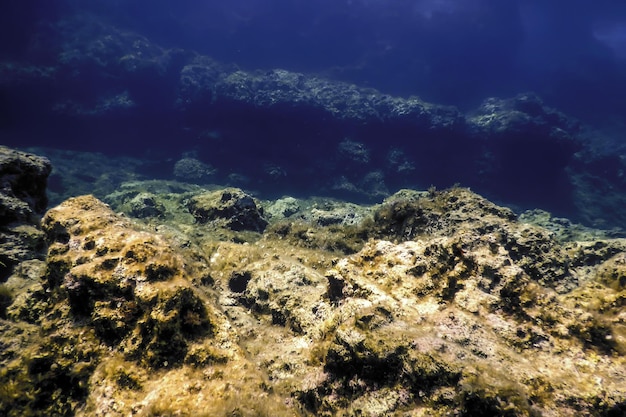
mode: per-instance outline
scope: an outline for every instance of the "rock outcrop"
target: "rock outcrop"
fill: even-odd
[[[0,84],[12,103],[12,118],[24,131],[36,128],[20,119],[23,113],[42,121],[37,126],[63,137],[66,145],[101,151],[119,148],[130,154],[145,154],[147,148],[178,162],[156,164],[153,174],[162,178],[163,172],[185,181],[203,184],[213,182],[265,192],[321,194],[375,204],[399,188],[447,187],[460,182],[492,197],[526,208],[539,207],[573,217],[584,210],[575,201],[582,197],[575,188],[585,186],[571,177],[571,163],[575,153],[592,141],[580,141],[580,128],[568,117],[547,107],[532,93],[509,99],[489,99],[468,116],[453,107],[430,103],[415,97],[394,97],[378,91],[315,75],[284,70],[244,70],[189,51],[164,48],[144,36],[107,25],[93,16],[67,17],[51,28],[47,38],[60,52],[52,59],[34,64],[26,53],[24,62],[0,63]],[[23,105],[19,99],[27,89],[33,99]],[[88,126],[89,146],[85,142],[80,126]],[[27,137],[43,136],[41,132],[28,132]],[[135,138],[147,138],[148,146]]]
[[[42,222],[49,246],[47,268],[40,284],[34,286],[10,307],[7,315],[16,323],[28,323],[41,329],[43,338],[33,340],[28,353],[10,349],[5,354],[5,369],[2,374],[2,414],[7,415],[120,415],[140,412],[144,415],[185,414],[225,415],[237,409],[242,415],[289,415],[289,408],[275,399],[268,389],[262,374],[237,344],[239,337],[217,305],[210,272],[192,251],[172,246],[164,236],[144,231],[131,221],[115,214],[105,205],[90,195],[69,200],[48,212]]]
[[[0,146],[0,282],[4,282],[12,272],[16,265],[23,261],[41,258],[45,250],[43,236],[36,228],[40,217],[45,211],[47,207],[46,185],[48,176],[51,171],[50,162],[45,158]]]
[[[510,201],[542,201],[543,206],[558,210],[571,210],[574,204],[574,187],[567,175],[566,169],[572,162],[576,153],[584,147],[581,138],[582,128],[578,123],[559,112],[544,105],[540,98],[533,94],[522,94],[510,99],[487,99],[468,119],[468,124],[477,142],[482,148],[482,154],[478,161],[480,168],[479,179],[492,192]]]
[[[264,218],[262,210],[258,208],[253,198],[239,189],[231,188],[205,193],[193,196],[186,205],[199,224],[205,224],[208,222],[218,222],[228,228],[236,231],[249,230],[259,232],[263,232],[268,223]]]
[[[227,221],[249,206],[233,205],[230,214],[210,220],[189,213],[210,195],[240,195],[236,189],[209,191],[192,187],[182,190],[148,183],[144,192],[159,212],[142,211],[136,220],[116,213],[91,195],[73,198],[48,211],[42,222],[49,248],[45,272],[8,307],[3,329],[0,386],[2,412],[8,415],[51,414],[76,415],[267,415],[592,416],[622,415],[626,409],[626,322],[622,311],[625,287],[626,242],[594,231],[567,234],[564,221],[554,230],[519,220],[514,213],[462,188],[423,192],[403,190],[377,206],[355,210],[355,206],[288,199],[295,212],[276,209],[266,229],[233,231]],[[109,199],[131,215],[139,192],[128,189]],[[522,218],[551,224],[545,214],[535,213]],[[359,213],[339,221],[325,221],[351,211]],[[257,202],[261,206],[274,207],[277,203]]]
[[[33,222],[33,216],[40,215],[47,209],[47,198],[46,194],[47,178],[51,171],[50,162],[45,158],[0,146],[0,198],[2,199],[0,207],[0,225],[5,225],[11,222]]]

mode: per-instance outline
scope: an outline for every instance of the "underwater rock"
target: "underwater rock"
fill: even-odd
[[[4,282],[20,262],[32,259],[43,259],[45,247],[42,234],[37,227],[39,216],[45,211],[48,201],[46,194],[47,178],[51,171],[51,164],[46,158],[0,146],[0,282]]]
[[[370,150],[362,143],[351,140],[347,138],[339,143],[338,148],[338,152],[341,157],[351,162],[358,164],[366,164],[370,162]]]
[[[139,114],[143,111],[170,109],[175,104],[178,110],[194,118],[199,114],[210,114],[212,110],[227,111],[227,118],[232,118],[243,110],[255,109],[260,114],[277,107],[290,108],[297,112],[293,116],[311,121],[319,121],[327,117],[344,124],[371,122],[413,127],[422,132],[462,130],[465,123],[463,115],[453,107],[431,104],[414,97],[407,99],[385,95],[375,90],[280,69],[250,72],[216,62],[209,57],[178,49],[164,48],[137,33],[110,26],[93,16],[75,16],[67,18],[51,30],[50,41],[60,50],[55,60],[47,66],[35,67],[17,62],[1,67],[4,81],[12,94],[18,81],[24,81],[18,75],[24,73],[46,73],[46,77],[36,77],[31,84],[62,83],[64,95],[57,97],[40,96],[38,101],[49,107],[58,114],[74,117],[122,117],[126,114]],[[77,93],[84,90],[84,79],[110,81],[98,89],[91,84],[93,96],[87,97]]]
[[[135,114],[138,107],[146,106],[165,105],[172,96],[166,88],[173,88],[171,81],[180,69],[183,62],[193,55],[176,48],[169,49],[163,48],[137,33],[109,26],[95,17],[95,16],[74,16],[64,21],[66,32],[56,33],[59,52],[56,65],[64,82],[72,86],[66,100],[57,100],[54,110],[67,116],[85,116],[103,118],[111,115],[122,116],[129,113]],[[97,96],[88,98],[75,93],[77,87],[83,86],[83,80],[91,77],[124,80],[94,92]]]
[[[190,104],[198,97],[209,97],[213,100],[244,104],[260,109],[284,106],[295,107],[314,116],[318,110],[340,120],[362,121],[375,120],[386,122],[403,122],[427,130],[453,130],[461,128],[464,124],[464,117],[453,107],[440,106],[424,102],[416,98],[405,99],[388,96],[372,89],[360,88],[351,84],[322,79],[280,69],[263,72],[247,72],[239,70],[231,72],[218,73],[215,62],[199,58],[183,69],[181,96],[179,102]]]
[[[581,128],[580,124],[562,113],[547,107],[538,96],[532,93],[520,94],[513,98],[507,99],[490,98],[484,101],[478,109],[471,113],[468,121],[472,128],[491,136],[500,134],[511,135],[523,135],[533,131],[540,132],[554,140],[566,140],[575,133],[579,133]]]
[[[392,196],[374,212],[376,232],[379,237],[400,241],[411,240],[424,236],[436,237],[441,236],[451,236],[470,226],[479,234],[496,233],[497,241],[493,241],[493,247],[499,247],[508,252],[514,263],[520,267],[532,278],[539,281],[545,286],[551,286],[560,292],[567,292],[576,286],[576,279],[569,269],[570,260],[553,234],[536,226],[516,222],[514,213],[462,188],[454,188],[449,191],[439,192],[434,190],[413,200],[405,200]],[[461,244],[457,250],[463,253],[472,249]]]
[[[135,217],[139,218],[156,217],[162,217],[165,213],[165,207],[157,201],[156,202],[155,196],[149,193],[140,193],[129,201],[128,204],[130,207],[130,214]]]
[[[299,251],[288,236],[310,242],[314,231],[301,229],[294,220],[290,229],[281,222],[280,230],[274,224],[256,249],[222,245],[215,253],[216,280],[232,292],[221,301],[228,315],[238,320],[241,331],[274,336],[282,342],[245,343],[265,361],[272,380],[294,383],[293,394],[313,416],[336,414],[382,416],[403,412],[424,415],[596,415],[599,400],[600,414],[619,409],[624,402],[626,327],[618,310],[624,291],[620,269],[625,246],[623,240],[560,243],[549,230],[517,221],[514,214],[465,189],[458,188],[446,191],[412,192],[405,190],[389,198],[387,203],[373,209],[373,220],[359,222],[362,248],[353,255],[330,259],[321,252]],[[309,339],[308,358],[304,361],[298,352],[306,346],[301,337]],[[257,320],[243,317],[237,307],[252,310]],[[318,229],[330,242],[333,224]],[[344,226],[346,238],[352,233],[351,226]],[[272,331],[262,327],[271,322]]]
[[[188,202],[187,206],[196,219],[201,224],[214,221],[222,222],[229,228],[236,231],[248,230],[259,232],[263,232],[268,223],[263,217],[262,208],[258,207],[253,198],[239,189],[233,188],[228,188],[219,191],[209,192],[192,197]]]
[[[595,297],[606,299],[605,304],[592,306],[595,312],[608,307],[623,291],[623,286],[609,296],[606,287],[595,289],[599,282],[593,274],[585,276],[590,265],[601,264],[613,271],[606,285],[615,287],[619,273],[612,268],[624,252],[603,264],[605,257],[576,268],[576,275],[590,281],[573,291],[555,295],[549,286],[562,278],[559,270],[545,269],[538,281],[507,247],[506,234],[525,240],[525,227],[498,215],[485,218],[469,210],[466,215],[467,224],[462,223],[440,235],[438,229],[425,230],[419,237],[396,244],[383,240],[370,241],[358,254],[339,260],[326,274],[328,285],[326,296],[335,307],[319,358],[325,365],[326,376],[304,385],[298,397],[318,415],[349,407],[367,415],[387,415],[399,409],[418,411],[424,415],[484,415],[486,409],[492,415],[593,415],[597,412],[595,401],[581,398],[604,397],[605,383],[612,387],[611,402],[601,406],[604,412],[621,407],[626,391],[618,387],[626,377],[623,355],[625,326],[610,313],[602,318],[587,310]],[[534,259],[554,251],[543,244],[528,248],[527,256]],[[442,194],[471,204],[476,196],[457,192]],[[553,255],[564,264],[571,264],[570,255],[557,252]],[[580,373],[577,360],[595,364]],[[397,396],[384,395],[385,388],[397,391]],[[555,376],[567,375],[571,366],[577,369],[571,377]],[[372,403],[386,411],[373,412]],[[575,307],[575,299],[584,303]],[[604,382],[597,385],[599,374]]]
[[[292,197],[284,197],[273,202],[270,205],[266,206],[265,211],[272,220],[284,218],[289,217],[299,212],[301,208],[298,202],[298,200]]]
[[[174,177],[182,181],[186,181],[194,183],[199,183],[206,182],[216,171],[209,165],[202,162],[197,159],[189,157],[185,157],[177,161],[174,166]]]
[[[400,191],[373,208],[334,202],[297,200],[299,215],[288,218],[278,215],[257,239],[240,241],[196,225],[172,211],[162,218],[133,219],[117,214],[92,196],[75,197],[48,211],[42,223],[50,249],[42,279],[5,307],[7,322],[2,328],[11,341],[0,338],[5,353],[0,356],[0,413],[26,414],[36,407],[48,414],[103,415],[246,415],[304,416],[315,415],[435,415],[585,416],[616,415],[626,402],[626,323],[623,312],[626,266],[626,240],[543,229],[529,214],[520,222],[513,212],[461,187],[443,191]],[[127,190],[133,197],[149,189],[155,201],[177,200],[168,210],[197,209],[196,215],[224,227],[235,214],[209,216],[216,203],[251,198],[237,188],[214,191],[137,183]],[[555,220],[563,229],[568,223]]]
[[[513,98],[507,99],[488,98],[479,108],[469,115],[467,120],[470,134],[479,139],[483,150],[482,155],[477,162],[480,167],[479,179],[488,190],[512,202],[541,201],[543,207],[565,211],[573,209],[572,185],[565,170],[572,160],[576,152],[582,149],[583,145],[580,139],[581,127],[579,123],[559,112],[544,105],[540,98],[533,94],[521,94]]]
[[[363,210],[360,206],[347,203],[345,204],[331,204],[321,205],[317,207],[313,207],[310,211],[310,213],[304,216],[315,224],[320,226],[339,225],[345,226],[350,225],[356,225],[360,223],[369,212],[367,210]]]
[[[45,244],[44,235],[38,227],[26,224],[16,224],[8,226],[0,227],[0,283],[6,281],[13,271],[23,262],[35,259],[43,260],[45,256],[46,245]]]
[[[196,56],[188,62],[180,71],[180,77],[178,82],[179,96],[176,101],[177,107],[184,111],[191,111],[211,104],[215,99],[215,91],[213,87],[221,77],[226,68],[207,56]],[[230,68],[231,71],[235,70]]]
[[[5,225],[13,221],[32,221],[31,216],[43,213],[47,207],[47,199],[46,192],[47,178],[52,169],[50,163],[46,158],[0,146],[0,225]]]
[[[49,246],[47,269],[41,283],[33,287],[8,308],[7,316],[19,326],[40,329],[39,337],[31,336],[32,331],[22,336],[29,348],[20,352],[8,349],[7,369],[0,372],[0,412],[4,415],[25,415],[32,412],[50,415],[128,415],[132,410],[149,415],[177,414],[192,415],[207,412],[211,415],[227,415],[237,408],[247,415],[257,415],[262,409],[274,410],[267,415],[288,415],[288,408],[263,389],[263,377],[247,359],[236,343],[237,336],[215,302],[217,298],[214,290],[201,284],[210,282],[206,265],[195,251],[174,246],[162,236],[146,231],[129,219],[115,214],[104,204],[90,195],[70,199],[47,212],[42,223]],[[233,392],[256,398],[255,402],[235,404]],[[211,404],[194,400],[195,396],[211,398]],[[189,390],[181,381],[191,381],[195,388]],[[14,391],[23,393],[19,402]],[[32,402],[22,401],[24,397],[33,398]]]
[[[70,199],[49,211],[41,222],[50,245],[48,260],[49,267],[45,279],[45,287],[50,291],[64,291],[74,317],[88,319],[103,342],[110,345],[120,344],[128,357],[136,357],[158,367],[165,363],[175,364],[183,358],[187,348],[187,342],[196,335],[205,335],[211,332],[210,314],[183,277],[203,273],[194,269],[194,264],[175,252],[167,242],[158,236],[135,230],[129,222],[119,218],[106,206],[91,195]],[[187,314],[197,316],[193,323],[185,322]],[[168,338],[171,344],[166,347]]]

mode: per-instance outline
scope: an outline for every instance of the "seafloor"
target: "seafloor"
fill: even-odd
[[[0,146],[0,273],[0,415],[13,416],[484,416],[623,416],[626,412],[626,241],[607,232],[586,228],[538,210],[517,214],[464,188],[425,191],[401,190],[377,205],[365,206],[325,198],[260,200],[239,188],[140,178],[133,174],[133,163],[68,152],[66,158],[92,168],[81,173],[66,171],[61,153],[40,149],[59,164],[50,184],[53,208],[47,210],[46,180],[52,170],[49,159]],[[69,189],[82,196],[68,197]]]

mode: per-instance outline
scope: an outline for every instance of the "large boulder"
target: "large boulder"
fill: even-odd
[[[262,208],[258,207],[253,197],[236,188],[226,188],[226,189],[200,194],[193,197],[188,201],[187,206],[190,211],[196,219],[198,223],[203,224],[210,222],[214,222],[236,231],[248,230],[258,232],[263,232],[268,223],[264,218]]]

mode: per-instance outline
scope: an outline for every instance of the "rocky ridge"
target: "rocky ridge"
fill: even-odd
[[[0,62],[0,84],[12,105],[1,108],[14,125],[3,139],[17,147],[16,138],[25,137],[46,145],[51,131],[64,139],[64,147],[146,156],[149,151],[162,158],[161,166],[153,166],[152,177],[162,178],[165,171],[179,179],[203,184],[213,182],[270,193],[280,189],[281,194],[314,193],[373,203],[402,188],[448,187],[460,181],[481,193],[527,209],[538,207],[602,227],[623,226],[624,220],[617,209],[626,189],[621,173],[625,165],[618,152],[609,155],[594,152],[598,134],[586,132],[576,121],[545,105],[536,95],[527,92],[508,99],[488,98],[478,108],[466,114],[453,107],[427,102],[417,97],[401,97],[312,74],[276,69],[251,70],[220,62],[192,51],[165,47],[138,33],[108,24],[91,15],[65,16],[49,26],[46,33],[16,60]],[[597,190],[612,190],[613,198]]]
[[[262,202],[237,189],[209,189],[137,182],[107,197],[108,206],[92,196],[73,197],[47,212],[41,224],[48,250],[44,268],[15,270],[7,283],[20,279],[29,286],[13,295],[1,324],[3,329],[0,380],[0,410],[7,415],[246,415],[617,416],[626,411],[626,323],[623,311],[626,241],[596,231],[563,233],[564,221],[553,230],[529,222],[533,216],[519,218],[509,209],[500,207],[464,188],[422,192],[403,190],[377,206],[363,207],[328,201],[309,202],[290,198]]]

